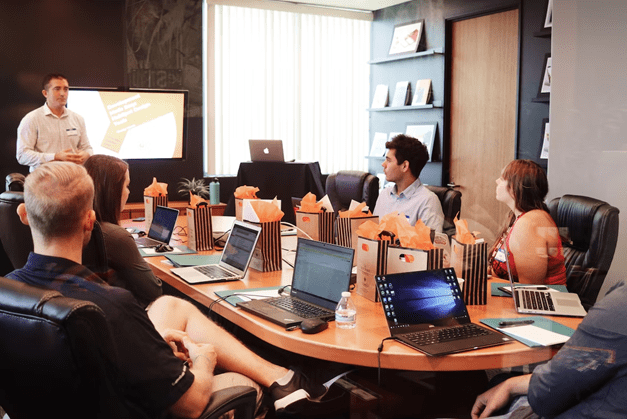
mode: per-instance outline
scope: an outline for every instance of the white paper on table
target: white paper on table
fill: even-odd
[[[503,328],[500,330],[505,331],[509,334],[534,342],[541,345],[548,346],[566,342],[571,337],[557,333],[532,325],[521,325],[523,326],[518,326]]]
[[[176,253],[182,253],[182,250],[175,247],[174,246],[172,251],[162,252],[156,252],[156,248],[141,248],[143,252],[147,255],[169,254]]]
[[[244,300],[262,299],[280,296],[277,289],[272,289],[270,290],[266,290],[248,291],[244,290],[240,292],[236,292],[233,294]]]

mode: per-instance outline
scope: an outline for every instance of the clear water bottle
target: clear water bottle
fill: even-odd
[[[210,190],[210,204],[213,205],[218,205],[220,202],[220,184],[218,178],[214,178],[214,179],[210,184],[209,186]]]
[[[342,296],[336,308],[335,313],[335,317],[336,327],[342,329],[353,329],[356,325],[356,310],[355,306],[350,298],[351,295],[349,291],[344,291],[346,292],[342,292]]]

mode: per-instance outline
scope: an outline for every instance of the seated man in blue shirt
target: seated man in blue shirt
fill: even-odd
[[[547,363],[536,367],[532,374],[513,377],[478,396],[471,413],[473,419],[492,417],[501,419],[510,418],[523,418],[530,419],[545,417],[565,419],[606,418],[623,418],[627,415],[627,324],[624,320],[627,316],[627,285],[620,283],[592,307],[575,332],[554,357]],[[513,399],[507,413],[501,414],[501,409],[508,406]]]
[[[417,139],[401,134],[386,143],[387,153],[385,160],[382,164],[387,181],[396,183],[381,191],[377,200],[373,214],[380,217],[392,213],[398,214],[403,213],[412,226],[419,219],[427,226],[437,232],[442,232],[444,217],[440,201],[437,196],[423,185],[418,177],[429,159],[429,154],[426,146]]]
[[[109,285],[82,265],[82,248],[89,241],[95,220],[93,205],[94,188],[92,180],[83,166],[67,162],[51,162],[42,165],[26,177],[24,194],[25,202],[18,207],[18,214],[23,222],[31,227],[34,247],[25,266],[10,273],[7,277],[32,285],[57,290],[67,297],[90,301],[98,305],[105,313],[117,354],[116,370],[121,382],[119,389],[130,411],[142,411],[147,417],[159,417],[168,411],[178,417],[197,417],[202,413],[210,398],[212,391],[236,385],[250,385],[258,389],[258,409],[261,405],[261,392],[258,384],[268,388],[277,410],[293,408],[295,403],[322,398],[327,389],[323,386],[310,384],[303,374],[270,363],[252,352],[230,334],[206,317],[190,303],[170,296],[159,297],[146,312],[127,290]],[[231,372],[214,376],[216,366]]]

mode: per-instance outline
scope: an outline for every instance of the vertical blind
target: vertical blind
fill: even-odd
[[[249,160],[248,139],[279,139],[283,141],[285,158],[303,161],[319,161],[323,173],[332,173],[341,170],[367,170],[366,157],[369,143],[368,124],[370,34],[370,22],[344,18],[250,8],[215,5],[215,55],[214,59],[215,95],[215,117],[214,150],[209,150],[207,158],[214,158],[216,174],[236,174],[240,162]]]

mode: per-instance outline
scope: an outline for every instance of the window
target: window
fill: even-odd
[[[307,161],[319,161],[324,174],[346,169],[367,171],[368,125],[370,35],[370,21],[300,12],[269,10],[215,4],[205,7],[207,58],[205,110],[206,172],[213,174],[236,174],[240,162],[249,160],[248,139],[282,139],[286,158]]]

